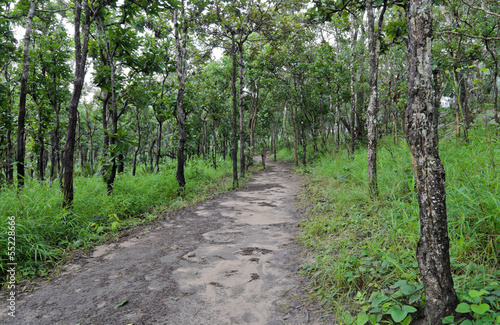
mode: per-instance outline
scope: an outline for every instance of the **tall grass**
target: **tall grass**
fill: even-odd
[[[77,176],[74,181],[75,199],[71,210],[62,209],[62,195],[58,183],[28,181],[23,189],[19,191],[13,188],[1,189],[0,196],[0,274],[3,278],[7,266],[8,216],[16,216],[16,260],[20,278],[28,278],[35,275],[45,275],[47,268],[59,261],[68,249],[89,247],[108,238],[110,234],[116,233],[123,228],[155,217],[150,213],[157,214],[166,209],[174,209],[208,197],[218,191],[225,190],[230,187],[222,180],[232,172],[230,163],[222,160],[218,162],[218,169],[214,170],[205,160],[194,158],[189,161],[185,169],[187,182],[184,192],[179,195],[173,165],[163,165],[158,173],[139,172],[135,177],[128,173],[120,174],[116,180],[114,190],[111,196],[106,195],[106,186],[100,176],[86,177]]]
[[[409,151],[403,138],[395,146],[390,139],[382,139],[378,151],[378,180],[380,195],[377,200],[370,200],[367,182],[367,151],[360,148],[352,158],[346,151],[321,156],[311,168],[298,168],[299,172],[308,173],[308,182],[303,194],[303,203],[310,207],[308,217],[302,220],[299,241],[313,252],[302,269],[312,280],[314,294],[333,307],[340,315],[367,309],[368,299],[372,293],[380,291],[395,293],[394,284],[401,280],[419,284],[419,273],[416,258],[416,245],[419,238],[418,202]],[[500,252],[500,152],[499,139],[483,126],[476,126],[470,133],[469,143],[457,145],[455,138],[442,139],[440,143],[440,155],[446,170],[447,209],[451,244],[451,256],[456,288],[460,292],[481,287],[500,277],[498,269]],[[278,156],[284,160],[293,159],[292,152],[284,150]],[[342,322],[350,323],[353,319],[346,316]],[[356,300],[360,304],[351,304]]]

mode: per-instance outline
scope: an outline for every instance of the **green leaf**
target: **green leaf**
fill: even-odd
[[[470,290],[469,292],[469,296],[473,298],[478,297],[479,297],[483,294],[479,291],[475,290]]]
[[[121,303],[115,306],[114,309],[118,309],[118,308],[123,306],[127,304],[128,304],[128,302],[130,301],[126,300]]]
[[[457,306],[456,310],[457,312],[462,313],[467,313],[471,311],[471,308],[469,304],[465,303],[461,303]]]
[[[357,325],[364,325],[367,321],[368,323],[369,319],[368,315],[364,312],[363,312],[359,314],[358,313],[357,321]]]
[[[420,300],[422,296],[421,295],[420,293],[414,293],[409,299],[409,303],[412,304]]]
[[[484,313],[490,309],[490,306],[487,304],[482,304],[478,305],[474,304],[471,307],[472,311],[480,315],[484,314]]]
[[[454,322],[454,317],[455,316],[452,315],[448,316],[444,318],[443,317],[442,323],[445,324],[450,324]]]
[[[462,322],[461,325],[473,325],[474,323],[473,322],[469,320],[466,320]]]
[[[481,67],[481,71],[485,72],[490,70],[488,70],[488,69],[483,67],[482,69]]]
[[[388,312],[396,323],[402,322],[406,317],[408,314],[408,312],[402,310],[400,306],[395,305],[391,307]]]
[[[401,290],[404,295],[411,295],[417,291],[417,289],[415,285],[406,283],[407,284],[405,284],[401,286]]]
[[[460,72],[462,69],[461,68],[457,68],[456,71],[456,72]]]
[[[411,306],[405,305],[402,308],[402,310],[407,312],[409,313],[413,313],[417,311],[417,309]]]
[[[407,325],[411,322],[412,318],[411,315],[408,315],[401,324],[403,325]]]

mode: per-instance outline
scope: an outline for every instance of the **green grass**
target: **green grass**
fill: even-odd
[[[159,173],[140,172],[135,176],[125,172],[117,177],[112,195],[106,195],[106,185],[100,176],[86,177],[77,176],[74,181],[75,197],[72,210],[62,210],[62,194],[57,182],[52,183],[29,180],[21,191],[17,191],[13,188],[0,188],[0,263],[0,277],[4,278],[8,260],[8,216],[16,216],[16,243],[17,281],[39,275],[44,276],[51,267],[63,259],[67,252],[75,248],[87,248],[116,236],[120,230],[151,220],[163,211],[176,209],[210,197],[218,192],[227,190],[230,185],[227,176],[231,175],[231,166],[229,162],[219,161],[218,169],[214,170],[207,162],[194,157],[187,164],[185,172],[187,183],[182,195],[178,195],[178,187],[175,177],[175,169],[172,164],[161,166]]]
[[[410,297],[399,294],[413,285],[419,285],[419,273],[416,258],[416,245],[419,238],[418,205],[409,151],[403,138],[395,146],[390,138],[381,140],[378,151],[378,182],[380,195],[378,200],[370,200],[368,193],[367,176],[366,149],[359,149],[352,158],[344,151],[319,157],[311,168],[298,167],[297,171],[308,174],[308,183],[302,194],[303,204],[308,206],[308,217],[302,220],[299,242],[310,249],[311,254],[301,271],[311,278],[311,295],[321,299],[337,314],[339,322],[350,324],[367,315],[374,321],[395,321],[389,316],[398,308],[402,306],[421,308],[422,288],[412,293],[414,301]],[[470,133],[470,143],[457,145],[454,138],[440,140],[440,155],[446,170],[447,202],[452,265],[456,289],[461,299],[468,290],[483,288],[499,278],[498,261],[500,249],[500,141],[482,126],[476,126]],[[281,160],[293,160],[293,151],[283,150],[278,155]],[[383,308],[377,305],[377,295],[382,293],[389,298]]]

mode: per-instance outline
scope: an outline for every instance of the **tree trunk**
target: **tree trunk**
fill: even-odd
[[[38,164],[37,168],[38,172],[38,179],[41,181],[45,180],[44,179],[44,169],[45,165],[44,160],[44,153],[45,149],[44,145],[43,126],[42,116],[41,105],[37,105],[38,107],[38,131],[37,138],[39,147],[38,160]]]
[[[159,162],[161,155],[161,143],[162,129],[163,121],[159,120],[158,123],[158,128],[157,147],[156,157],[155,168],[156,172],[160,171],[159,170]]]
[[[380,50],[380,37],[383,19],[386,8],[386,0],[384,4],[378,20],[378,29],[375,33],[375,22],[373,10],[373,0],[367,0],[368,33],[369,41],[369,61],[370,71],[369,75],[370,95],[369,103],[367,111],[368,152],[367,156],[368,166],[368,183],[370,196],[372,199],[378,197],[377,168],[377,132],[375,122],[378,111],[378,87],[377,83],[378,79],[378,58]]]
[[[150,172],[153,172],[154,170],[153,163],[154,159],[153,154],[154,144],[155,146],[156,140],[157,138],[155,137],[152,142],[149,148],[149,152],[148,152],[150,167]]]
[[[409,43],[408,41],[409,63],[408,103],[405,116],[406,126],[406,136],[412,158],[417,183],[421,236],[417,246],[417,258],[425,291],[425,324],[441,324],[444,317],[453,314],[459,300],[453,288],[453,281],[451,273],[449,251],[449,241],[447,227],[446,197],[445,186],[445,171],[439,157],[437,142],[434,134],[433,117],[435,111],[432,101],[432,78],[431,61],[432,23],[431,0],[411,0],[407,12]]]
[[[307,150],[306,135],[305,130],[304,123],[301,123],[301,136],[302,154],[302,162],[303,166],[307,166]]]
[[[239,103],[238,102],[239,110],[239,116],[240,120],[239,129],[240,153],[240,172],[243,177],[246,171],[245,150],[245,142],[244,123],[243,100],[243,71],[244,67],[243,60],[243,45],[241,42],[238,46],[239,54],[239,93],[238,97]]]
[[[22,187],[24,185],[25,171],[26,140],[25,131],[26,106],[27,86],[29,69],[30,65],[29,48],[31,37],[33,17],[34,17],[37,0],[31,0],[28,14],[26,19],[26,23],[24,39],[23,58],[23,66],[21,80],[18,120],[17,143],[17,150],[16,161],[17,169],[18,187]]]
[[[179,84],[176,106],[177,108],[177,123],[179,130],[179,141],[177,151],[177,168],[176,177],[178,184],[181,189],[184,189],[186,183],[184,174],[185,156],[184,150],[186,139],[185,114],[183,103],[186,77],[186,53],[187,37],[188,23],[184,21],[184,1],[182,1],[182,10],[181,14],[182,24],[182,35],[179,35],[179,20],[178,22],[179,11],[177,8],[174,12],[174,32],[176,43],[177,55],[176,64],[177,76]]]
[[[12,159],[12,155],[14,151],[12,144],[11,129],[7,130],[6,139],[7,144],[6,163],[5,170],[6,180],[8,184],[13,184],[13,176]]]
[[[111,98],[111,92],[106,91],[104,95],[102,106],[102,125],[104,138],[103,141],[103,157],[106,157],[109,153],[109,142],[110,136],[109,138],[108,123],[108,105],[109,101]]]
[[[212,129],[213,133],[214,144],[213,153],[213,162],[214,168],[216,171],[217,167],[217,156],[218,146],[216,130],[216,124],[214,120]]]
[[[141,142],[142,138],[140,122],[140,114],[139,109],[137,109],[136,114],[137,129],[138,135],[138,141],[136,149],[134,152],[134,157],[133,164],[132,175],[135,176],[136,172],[137,161],[137,157],[141,147]]]
[[[494,65],[493,86],[493,92],[494,114],[494,118],[497,124],[500,124],[500,119],[498,113],[498,86],[497,81],[499,73],[498,64],[498,57],[496,53],[489,46],[488,41],[486,41],[486,47],[491,56],[494,61]]]
[[[351,73],[350,79],[351,101],[350,100],[351,106],[350,114],[351,120],[351,127],[350,131],[351,135],[351,154],[354,154],[355,148],[355,117],[356,105],[355,82],[354,68],[355,58],[355,53],[354,55],[356,41],[357,37],[357,31],[355,27],[354,20],[355,19],[354,15],[351,15],[351,43],[350,47],[351,51],[350,56],[350,75]]]
[[[293,127],[294,141],[294,164],[297,168],[298,166],[298,134],[296,118],[296,110],[294,107],[294,105],[292,105],[291,114],[292,123]]]
[[[88,2],[84,1],[83,3],[85,14],[85,22],[83,26],[83,44],[81,44],[80,31],[80,23],[82,7],[82,0],[75,1],[75,13],[74,24],[75,32],[74,36],[75,46],[75,76],[73,84],[73,91],[69,106],[69,121],[67,126],[68,130],[66,140],[64,151],[63,166],[64,171],[63,192],[64,199],[63,204],[64,207],[69,207],[72,205],[74,193],[73,186],[74,156],[75,140],[78,106],[85,78],[85,68],[87,56],[91,21],[90,17],[91,13],[89,7]]]
[[[232,95],[233,113],[232,120],[233,142],[232,158],[233,168],[233,188],[238,188],[238,178],[237,161],[238,143],[238,139],[237,135],[238,131],[237,126],[237,117],[238,113],[237,96],[236,88],[237,68],[236,49],[235,40],[235,36],[233,32],[231,35],[231,42],[232,64]]]
[[[460,138],[460,110],[462,111],[464,123],[464,132],[463,130],[464,139],[467,143],[468,139],[469,120],[467,104],[467,92],[465,82],[465,77],[462,72],[458,72],[454,68],[455,89],[456,95],[456,121],[457,125],[456,128],[457,134],[457,138]]]

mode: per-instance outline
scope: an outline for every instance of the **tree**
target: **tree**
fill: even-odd
[[[68,128],[64,150],[63,163],[64,172],[63,181],[63,207],[71,207],[74,196],[73,182],[74,160],[78,106],[82,92],[86,71],[86,64],[89,46],[90,28],[95,19],[95,14],[99,12],[110,0],[100,2],[91,8],[88,1],[76,0],[74,11],[74,32],[75,54],[75,65],[73,86],[73,90],[68,110],[69,116]],[[82,5],[84,21],[83,26],[81,25],[82,13]]]
[[[17,153],[16,157],[17,171],[18,186],[21,187],[24,185],[25,171],[26,140],[25,135],[26,102],[27,90],[29,67],[30,63],[29,50],[33,22],[37,1],[35,0],[31,0],[26,22],[25,29],[23,53],[23,66],[21,80],[19,106],[17,139]]]
[[[431,48],[432,40],[432,10],[431,0],[410,0],[407,11],[408,33],[408,54],[409,64],[408,103],[405,116],[406,126],[406,138],[411,152],[418,192],[418,198],[421,233],[417,248],[417,258],[425,292],[425,324],[441,324],[444,317],[453,314],[458,303],[458,299],[453,287],[450,262],[446,204],[445,179],[445,171],[440,159],[433,124],[433,116],[436,112],[433,107],[432,84]]]

